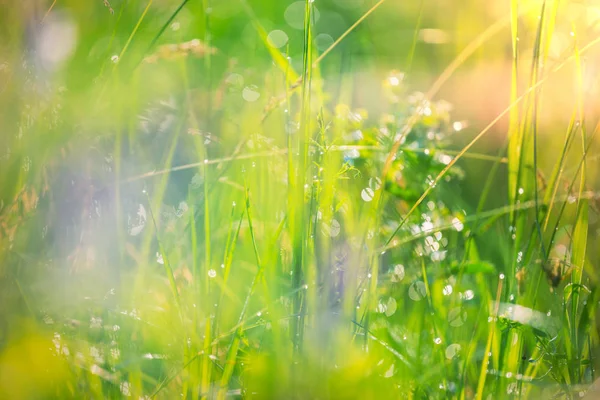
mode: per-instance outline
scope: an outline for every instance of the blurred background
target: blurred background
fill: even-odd
[[[301,128],[299,96],[280,104],[276,101],[303,73],[305,1],[238,0],[142,1],[112,0],[0,1],[0,398],[77,398],[83,391],[92,398],[129,396],[198,397],[217,397],[217,388],[230,388],[227,397],[251,396],[280,399],[290,382],[308,393],[322,364],[293,380],[292,352],[284,339],[292,328],[273,319],[260,319],[265,306],[277,303],[282,320],[295,305],[283,294],[298,289],[290,279],[293,232],[287,232],[290,180],[287,147]],[[463,248],[469,237],[461,224],[478,209],[483,187],[492,182],[483,209],[495,209],[510,204],[506,152],[513,77],[519,96],[530,87],[539,19],[552,20],[553,32],[544,43],[537,121],[537,152],[541,183],[549,178],[573,121],[593,132],[600,116],[600,46],[587,47],[577,64],[574,54],[599,37],[600,1],[354,0],[314,0],[312,46],[315,60],[366,13],[373,11],[324,57],[313,71],[312,130],[319,133],[321,117],[331,122],[332,144],[374,147],[341,152],[329,164],[320,158],[314,177],[331,169],[336,193],[330,195],[332,219],[320,234],[333,239],[315,250],[316,265],[336,266],[328,304],[308,334],[311,358],[326,352],[331,367],[315,391],[333,398],[349,398],[358,392],[371,399],[389,390],[404,390],[418,398],[473,398],[484,357],[488,301],[495,299],[496,281],[431,278],[444,325],[453,311],[452,331],[444,341],[474,335],[470,342],[461,342],[468,358],[458,362],[458,347],[447,347],[440,359],[448,364],[421,380],[376,381],[359,373],[374,370],[378,380],[411,372],[417,376],[438,359],[432,344],[439,334],[414,314],[425,314],[426,289],[413,282],[428,281],[413,253],[432,243],[410,244],[382,255],[379,293],[388,297],[377,313],[397,320],[372,327],[396,339],[409,336],[409,349],[426,340],[431,349],[398,351],[419,365],[392,363],[386,349],[366,355],[343,346],[356,341],[343,321],[324,312],[355,309],[354,286],[362,290],[368,251],[377,250],[427,185],[450,161],[436,162],[435,149],[455,155],[498,116],[502,116],[469,151],[484,157],[465,157],[457,163],[457,173],[416,211],[400,239],[407,241],[433,218],[451,225],[453,232],[444,237],[448,258],[427,259],[445,274],[473,254],[496,265],[493,279],[509,270],[510,259],[520,250],[533,258],[527,247],[512,249],[508,223],[485,232],[477,250]],[[380,135],[389,115],[405,115],[448,69],[450,73],[431,101],[434,120],[420,124],[426,138],[405,143],[426,155],[415,157],[415,194],[407,195],[410,178],[384,214],[380,233],[366,222],[389,147]],[[242,344],[230,340],[246,311],[245,299],[256,270],[255,247],[259,247],[270,282],[248,304],[258,327],[279,323],[282,333],[264,340],[269,351],[260,352],[264,336],[238,335]],[[588,262],[597,266],[600,231],[597,196],[590,200]],[[588,149],[587,191],[598,191],[598,139]],[[528,393],[501,377],[487,395]],[[251,191],[256,232],[244,218],[247,191]],[[565,176],[576,174],[581,152],[567,155]],[[551,287],[547,286],[548,313],[561,307]],[[234,344],[243,348],[232,373],[227,367]],[[211,347],[212,376],[207,382],[206,345]],[[564,212],[573,220],[578,212],[574,205]],[[401,89],[390,102],[390,85]],[[360,311],[370,307],[356,295]],[[498,161],[498,172],[490,178],[493,161]],[[558,186],[569,196],[568,180]],[[535,346],[523,339],[524,353]],[[519,18],[511,23],[511,3]],[[504,297],[518,296],[516,285]],[[568,232],[559,239],[567,248]],[[578,135],[572,147],[583,147]],[[515,51],[511,30],[517,34]],[[459,314],[455,304],[466,304]]]

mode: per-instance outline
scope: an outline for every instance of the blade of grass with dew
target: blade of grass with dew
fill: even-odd
[[[483,316],[489,314],[490,305],[493,301],[492,293],[488,288],[486,277],[479,273],[476,278],[476,282],[479,288],[481,295],[478,317],[470,337],[469,343],[462,367],[460,379],[461,383],[460,392],[460,399],[463,400],[467,395],[467,383],[469,372],[469,367],[477,364],[471,361],[477,348],[477,343],[481,335],[487,330],[492,330],[496,328]],[[464,257],[473,263],[480,263],[481,261],[476,241],[472,241],[470,246],[464,250],[469,253]],[[453,301],[453,307],[461,304],[456,304],[460,299]],[[478,329],[480,322],[483,322],[481,329]],[[465,272],[463,267],[461,273]],[[494,359],[494,363],[498,362]]]
[[[581,158],[579,162],[573,178],[570,182],[567,189],[565,197],[567,198],[567,201],[562,202],[562,206],[559,211],[557,217],[554,228],[553,228],[548,247],[550,248],[553,246],[556,235],[558,231],[559,225],[562,219],[567,203],[571,200],[572,196],[571,194],[584,161],[593,143],[593,140],[597,132],[600,131],[600,122],[587,141],[587,145],[584,153]],[[580,195],[579,199],[589,199],[594,198],[598,195],[592,192],[592,196],[589,197],[584,194]]]
[[[425,290],[425,295],[427,300],[428,314],[431,319],[431,324],[435,338],[434,340],[437,345],[437,339],[442,340],[440,330],[436,322],[435,312],[436,308],[435,308],[430,286],[427,271],[425,264],[424,258],[421,256],[421,271],[423,279]],[[447,380],[448,372],[447,367],[445,361],[445,351],[440,345],[439,350],[439,361],[442,366],[444,370],[442,381],[443,386],[447,390],[448,385]]]
[[[540,221],[539,195],[538,180],[538,121],[542,87],[533,92],[535,98],[533,102],[533,106],[531,118],[532,128],[533,145],[532,149],[533,153],[532,161],[533,165],[533,194],[536,206],[535,209],[535,223],[541,251],[543,257],[545,258],[547,253],[544,246],[544,241]],[[542,66],[539,61],[544,55],[540,55],[542,46],[543,34],[544,27],[548,18],[546,11],[546,2],[544,2],[542,8],[538,32],[536,37],[534,62],[536,67],[535,82],[537,82],[542,71]],[[531,236],[532,244],[534,238]],[[548,33],[551,37],[552,32]]]
[[[117,32],[117,28],[118,28],[124,13],[125,7],[126,9],[126,4],[122,4],[119,9],[119,13],[111,34],[110,41],[106,47],[105,56],[105,60],[102,64],[98,76],[101,77],[104,75],[105,67],[109,64],[110,60],[109,56],[109,52],[112,47],[116,37]]]
[[[148,200],[148,207],[155,209],[159,208],[165,195],[169,176],[164,174],[154,188],[153,186],[153,195],[150,197],[149,193],[144,190]],[[180,117],[180,122],[176,128],[174,133],[167,153],[164,161],[163,166],[166,170],[172,163],[180,133],[183,128],[183,124],[185,119]],[[152,231],[151,229],[147,229],[142,239],[141,250],[141,254],[150,254],[150,248],[153,237]],[[143,272],[136,277],[136,283],[134,286],[134,294],[138,294],[140,289],[144,286],[143,281],[144,279]]]
[[[248,221],[250,234],[257,264],[257,271],[251,284],[242,309],[240,315],[238,325],[227,353],[225,365],[221,378],[219,390],[217,396],[218,399],[225,399],[230,380],[236,363],[236,359],[240,344],[246,315],[250,300],[258,284],[261,280],[263,272],[263,267],[261,262],[253,227],[249,193],[249,189],[247,187],[245,200],[246,210],[246,214]]]
[[[532,58],[529,82],[529,90],[524,94],[523,116],[521,120],[516,122],[518,126],[518,133],[514,136],[516,143],[509,142],[509,169],[513,174],[511,193],[514,196],[509,199],[514,205],[517,201],[528,200],[532,198],[536,201],[536,222],[538,221],[537,208],[537,181],[535,164],[537,160],[537,134],[539,95],[538,83],[540,79],[539,71],[541,48],[541,40],[545,17],[546,2],[544,0],[538,21]],[[528,216],[522,213],[515,213],[511,218],[510,223],[513,239],[513,255],[508,274],[508,292],[512,292],[517,265],[516,256],[517,252],[527,240],[535,240],[526,236]],[[533,172],[533,179],[529,178]],[[536,87],[535,91],[530,89]]]
[[[233,219],[235,210],[235,206],[232,207],[231,222],[232,226],[228,235],[225,251],[223,258],[223,287],[226,288],[228,283],[232,265],[233,259],[242,224],[244,213],[245,215],[245,209],[240,215],[238,221],[237,227],[233,233]],[[222,302],[224,293],[222,293],[220,297],[219,306]]]
[[[198,239],[195,214],[195,206],[190,207],[190,215],[189,219],[191,248],[193,287],[193,291],[199,300],[201,297],[201,285],[199,280],[200,270],[198,260]],[[184,397],[186,397],[188,392],[188,387],[191,382],[192,390],[192,398],[199,398],[197,377],[201,376],[196,363],[192,368],[192,378],[184,381],[183,388]],[[199,326],[199,322],[201,317],[199,308],[195,308],[193,316],[193,322],[194,326]],[[190,346],[192,351],[196,350],[195,355],[190,358],[186,357],[186,360],[190,362],[196,359],[198,353],[197,349]],[[196,342],[198,338],[194,338],[194,342]]]
[[[180,319],[183,319],[183,314],[181,309],[181,305],[179,293],[175,280],[173,270],[169,261],[168,256],[162,244],[159,231],[154,214],[150,201],[148,201],[149,205],[149,212],[155,232],[156,238],[158,243],[159,251],[163,259],[163,263],[165,272],[167,276],[171,293],[175,302],[176,308]]]
[[[304,31],[302,93],[302,100],[300,118],[300,133],[297,144],[299,151],[295,172],[295,188],[292,200],[292,204],[288,205],[293,209],[292,215],[294,220],[290,227],[293,246],[292,255],[292,290],[296,292],[293,299],[292,314],[299,316],[292,326],[292,336],[295,352],[300,352],[303,338],[304,318],[302,311],[303,294],[299,289],[302,284],[306,270],[305,266],[308,265],[306,222],[307,218],[305,200],[305,186],[309,154],[309,145],[311,136],[310,111],[311,98],[312,30],[312,20],[313,6],[310,0],[305,0]]]
[[[493,340],[495,331],[497,330],[496,323],[494,323],[490,326],[483,358],[480,369],[479,380],[478,379],[477,389],[474,398],[477,400],[481,400],[483,397],[487,373],[487,369]],[[498,284],[495,303],[492,312],[492,317],[495,322],[496,317],[497,319],[499,305],[500,303],[502,292],[504,278],[501,274]]]
[[[583,73],[580,55],[577,43],[577,35],[574,33],[575,47],[574,53],[576,62],[577,88],[578,95],[577,100],[581,125],[582,159],[580,177],[580,184],[578,195],[576,218],[573,235],[572,234],[571,250],[573,263],[577,266],[571,276],[571,280],[572,284],[581,285],[583,276],[583,268],[585,264],[588,234],[588,225],[589,223],[588,212],[589,205],[587,200],[580,198],[586,187],[587,166],[586,159],[587,148],[583,96]],[[581,383],[581,356],[582,348],[580,348],[578,326],[576,322],[578,313],[579,301],[579,291],[574,291],[572,295],[571,305],[572,333],[572,339],[578,364],[578,368],[572,372],[576,372],[574,379],[576,383]],[[576,32],[574,25],[571,31]]]
[[[565,351],[567,360],[570,360],[570,365],[574,363],[579,363],[578,350],[575,344],[575,335],[578,329],[573,325],[577,325],[577,316],[573,310],[574,308],[573,304],[575,300],[572,297],[570,310],[566,301],[563,301],[563,313],[567,322],[563,328],[563,334],[565,342]],[[574,177],[571,181],[567,190],[567,194],[570,198],[570,194],[585,160],[595,134],[599,131],[598,126],[590,137],[587,144]],[[560,210],[552,236],[550,240],[550,246],[552,244],[567,203],[565,201]],[[579,375],[572,375],[574,371],[562,368],[562,376],[570,383],[574,378],[576,383]],[[581,194],[579,198],[587,203],[586,197]],[[571,247],[575,243],[572,236],[571,241]],[[580,266],[575,265],[575,268],[582,268]],[[585,249],[583,256],[585,261]],[[580,203],[578,201],[578,211]],[[578,236],[584,234],[580,232]],[[587,220],[583,223],[587,224]],[[587,227],[585,230],[587,235]],[[570,276],[573,280],[573,275]]]
[[[165,174],[153,188],[152,197],[145,189],[144,192],[147,200],[147,204],[153,223],[152,225],[153,229],[146,227],[140,245],[140,252],[146,259],[142,265],[138,265],[138,272],[134,278],[132,302],[141,301],[147,291],[146,287],[150,270],[147,257],[152,254],[151,249],[153,234],[155,235],[159,244],[159,253],[162,257],[165,270],[169,283],[170,289],[175,300],[175,305],[181,321],[183,322],[182,315],[182,310],[178,292],[171,267],[168,263],[168,256],[159,239],[160,233],[156,222],[152,210],[159,209],[165,194],[169,177]],[[163,164],[165,168],[171,165],[174,156],[179,134],[183,127],[184,118],[180,118],[180,122],[176,128]],[[136,327],[133,331],[133,335],[138,335],[140,327]],[[186,345],[184,349],[187,358],[187,354],[188,350]],[[137,369],[136,373],[141,373]]]
[[[526,95],[523,118],[521,122],[518,136],[517,152],[509,155],[509,166],[512,160],[513,166],[516,170],[516,186],[512,188],[512,193],[515,197],[510,200],[515,202],[533,198],[535,203],[534,212],[535,228],[528,239],[526,233],[528,215],[524,213],[515,213],[511,222],[514,237],[510,268],[507,281],[507,295],[513,295],[519,261],[518,253],[526,240],[532,246],[538,238],[543,258],[546,254],[539,219],[538,186],[537,171],[538,113],[542,87],[540,86]],[[499,370],[505,370],[516,374],[521,364],[521,352],[524,336],[517,329],[510,329],[502,334],[502,342],[506,343],[510,342],[512,346],[501,346]],[[530,87],[535,87],[540,80],[540,63],[542,55],[542,40],[545,23],[547,18],[546,11],[546,0],[542,4],[537,26],[531,65]],[[497,385],[497,395],[505,390],[503,385]],[[531,252],[525,252],[527,258]],[[515,57],[515,72],[517,66]],[[518,80],[515,75],[513,81]],[[530,261],[525,259],[526,264]]]
[[[518,160],[520,136],[519,125],[519,109],[515,106],[510,112],[508,137],[509,141],[508,150],[509,165],[508,170],[508,187],[509,191],[508,195],[510,204],[514,204],[516,200],[518,181]],[[518,97],[518,72],[519,32],[518,28],[519,14],[519,0],[511,0],[510,20],[511,32],[512,54],[512,61],[511,66],[512,70],[511,77],[511,87],[510,102],[513,104]],[[512,212],[509,220],[515,219]]]
[[[141,15],[138,20],[121,51],[118,56],[118,60],[121,61],[123,58],[138,30],[146,16],[154,0],[149,0]],[[104,94],[106,90],[108,81],[104,81],[104,83],[97,98],[97,105],[101,104],[101,100],[103,100]],[[113,78],[120,64],[119,61],[113,65],[112,73]]]
[[[169,26],[190,0],[183,0],[175,10],[169,17],[165,23],[164,23],[150,42],[145,52],[143,52],[139,61],[138,62],[137,66],[140,65],[144,57],[150,53],[160,38],[164,33]]]
[[[211,244],[210,207],[208,182],[210,177],[209,174],[209,166],[205,164],[203,169],[204,173],[204,186],[203,184],[204,197],[203,201],[204,205],[204,270],[194,279],[200,279],[204,281],[203,293],[206,298],[210,298],[211,288],[211,283],[208,276],[211,270]],[[210,377],[212,369],[210,367],[210,360],[211,352],[205,349],[205,353],[202,360],[201,398],[206,398],[208,394],[210,386]],[[206,349],[212,341],[211,320],[212,316],[208,312],[205,318],[204,347]]]
[[[563,174],[566,161],[566,158],[576,133],[579,125],[576,121],[577,110],[574,110],[566,134],[564,143],[561,150],[561,154],[555,165],[549,180],[544,197],[543,202],[547,207],[547,209],[542,228],[546,231],[554,205],[555,199],[558,192],[559,182]]]

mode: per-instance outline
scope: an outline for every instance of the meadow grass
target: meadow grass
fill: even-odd
[[[411,72],[419,68],[419,37],[427,17],[425,0],[418,4],[403,64],[377,78],[377,105],[370,110],[359,108],[346,44],[377,43],[364,26],[380,14],[397,12],[395,0],[361,2],[342,32],[326,41],[318,21],[342,3],[303,1],[283,5],[268,1],[97,2],[59,1],[8,5],[1,18],[0,118],[2,155],[0,159],[0,398],[66,398],[410,398],[494,399],[509,398],[594,398],[599,339],[596,327],[598,242],[597,121],[586,85],[594,64],[587,61],[600,41],[592,28],[567,20],[569,2],[507,0],[507,13],[469,41],[424,92],[412,91]],[[453,115],[461,110],[438,97],[444,85],[482,49],[503,34],[512,48],[510,94],[505,108],[486,125],[472,129]],[[546,85],[567,69],[572,74],[574,103],[549,135],[540,118],[549,112]],[[480,153],[477,146],[505,119],[509,120],[495,154]],[[569,43],[559,57],[553,55],[553,39],[568,28]],[[281,17],[297,30],[274,30]],[[476,188],[477,198],[467,197],[465,188]],[[475,167],[484,172],[480,177],[469,175]],[[378,63],[367,56],[353,62]]]

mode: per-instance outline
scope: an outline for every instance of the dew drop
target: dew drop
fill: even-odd
[[[320,33],[322,34],[318,34],[315,38],[315,42],[316,46],[319,51],[324,51],[328,49],[334,42],[334,40],[330,35],[325,33]]]
[[[408,294],[412,301],[419,301],[423,299],[426,295],[426,289],[425,284],[421,281],[415,281],[409,288]]]
[[[457,307],[452,309],[448,312],[448,321],[451,327],[457,327],[462,326],[465,322],[467,318],[467,314],[466,310],[459,308],[461,307]]]
[[[324,223],[323,222],[322,230],[323,234],[330,237],[337,237],[339,234],[341,230],[341,226],[339,222],[335,219],[332,219],[330,224]]]
[[[280,30],[273,30],[268,34],[267,39],[268,44],[272,47],[276,48],[280,48],[286,45],[287,44],[289,39],[287,34],[284,31]]]
[[[394,364],[392,364],[389,368],[384,374],[384,378],[389,378],[393,376],[394,372]]]
[[[403,280],[405,276],[405,269],[403,265],[402,264],[399,264],[395,265],[393,270],[392,272],[391,281],[394,282],[399,282]]]
[[[239,91],[243,85],[244,83],[244,79],[242,75],[235,73],[230,74],[226,77],[225,82],[228,86],[230,91]]]
[[[395,299],[396,298],[390,297],[387,302],[386,306],[385,315],[388,317],[392,316],[396,311],[397,309],[397,303]]]
[[[362,201],[368,202],[372,201],[374,196],[374,192],[373,189],[369,188],[364,188],[361,193],[361,198],[364,200]]]
[[[249,102],[253,102],[257,101],[260,97],[260,93],[256,85],[250,85],[248,86],[247,86],[243,89],[242,94],[243,99]]]
[[[448,346],[445,351],[445,355],[447,359],[451,360],[458,356],[461,350],[461,346],[457,343],[453,343]]]
[[[369,180],[369,188],[373,190],[374,191],[380,189],[381,185],[381,179],[378,177],[371,177]]]
[[[453,129],[458,132],[458,131],[462,131],[460,130],[464,129],[465,125],[463,122],[459,121],[455,121],[453,124]]]
[[[453,227],[459,232],[463,230],[464,229],[464,225],[457,217],[453,218],[452,223]]]
[[[446,296],[448,296],[453,293],[453,289],[452,285],[448,284],[443,289],[443,294]]]
[[[305,9],[306,5],[304,1],[296,1],[287,7],[284,13],[284,18],[287,24],[291,27],[298,30],[304,30],[304,21]],[[320,14],[317,8],[313,6],[312,11],[313,23],[316,23],[320,18]]]

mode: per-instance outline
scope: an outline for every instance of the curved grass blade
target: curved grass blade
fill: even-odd
[[[221,378],[217,398],[224,399],[226,395],[228,386],[236,363],[236,359],[239,348],[248,307],[251,298],[258,284],[262,277],[263,271],[263,267],[260,258],[252,221],[252,215],[250,206],[249,189],[246,188],[246,195],[245,202],[250,234],[255,254],[257,265],[257,271],[255,275],[240,314],[238,326],[236,330],[228,351],[224,368]]]

